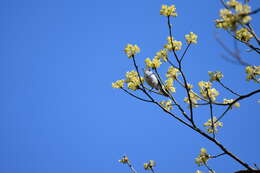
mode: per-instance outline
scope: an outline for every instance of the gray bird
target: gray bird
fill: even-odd
[[[165,96],[169,96],[168,92],[165,89],[160,81],[154,73],[148,68],[147,67],[144,71],[144,78],[147,84],[153,88],[154,88],[159,91]]]

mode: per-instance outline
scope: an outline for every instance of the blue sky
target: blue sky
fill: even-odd
[[[215,154],[221,153],[211,143],[165,114],[155,106],[134,99],[122,92],[111,88],[112,82],[123,77],[125,72],[134,69],[133,64],[123,53],[124,46],[128,43],[138,44],[142,52],[136,57],[139,64],[142,68],[145,57],[152,57],[165,44],[168,32],[165,17],[159,15],[161,4],[175,4],[179,15],[173,22],[173,34],[176,39],[184,41],[184,35],[192,31],[198,35],[198,44],[191,47],[184,60],[184,70],[190,83],[196,84],[201,80],[208,80],[207,71],[221,70],[225,76],[223,82],[240,93],[247,93],[257,88],[256,84],[245,82],[244,67],[229,63],[219,56],[225,51],[215,41],[214,34],[218,33],[225,43],[232,47],[232,42],[223,31],[215,29],[213,21],[218,17],[218,11],[221,7],[220,1],[197,1],[193,3],[181,0],[171,1],[140,1],[136,0],[128,1],[113,0],[107,1],[91,1],[77,0],[73,1],[59,0],[1,0],[0,5],[1,38],[0,65],[1,92],[0,103],[0,173],[52,173],[125,172],[129,172],[127,166],[117,163],[123,154],[128,154],[138,172],[144,172],[142,164],[151,159],[157,162],[156,172],[195,172],[198,168],[194,161],[198,154],[201,147],[206,147],[210,153]],[[256,101],[259,95],[241,103],[241,108],[232,111],[223,119],[224,125],[217,137],[229,149],[250,164],[256,163],[260,166],[259,116]],[[223,158],[210,161],[209,165],[218,172],[230,172],[243,168],[225,155]],[[208,108],[195,109],[195,119],[200,125],[209,118]],[[248,63],[259,65],[259,58],[253,53],[241,53]],[[177,88],[176,98],[181,102],[184,96],[182,90]],[[225,97],[232,98],[229,94],[223,91],[220,97],[220,101]],[[253,23],[255,28],[259,28],[256,15]],[[256,8],[256,0],[251,3]],[[217,116],[222,111],[216,110]],[[242,52],[246,47],[240,46]],[[168,67],[164,66],[162,72]],[[204,168],[200,169],[207,172]]]

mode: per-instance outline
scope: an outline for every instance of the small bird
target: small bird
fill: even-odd
[[[144,71],[144,78],[148,85],[152,87],[152,89],[154,88],[162,93],[163,95],[168,97],[169,95],[167,91],[165,89],[160,81],[154,73],[148,68],[147,67]]]

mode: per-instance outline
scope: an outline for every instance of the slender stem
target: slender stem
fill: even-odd
[[[227,90],[237,96],[242,96],[238,94],[226,86],[219,80],[217,80],[218,83]]]
[[[214,156],[210,156],[210,158],[216,158],[226,154],[227,153],[222,153]]]
[[[214,173],[214,170],[209,167],[207,163],[204,164],[205,166],[209,171],[209,173]]]
[[[257,90],[256,90],[245,95],[243,95],[234,100],[233,102],[229,104],[229,105],[219,118],[217,120],[215,123],[216,123],[221,120],[230,109],[233,105],[234,104],[240,100],[244,99],[253,95],[260,92],[260,89],[259,89]]]
[[[215,138],[215,126],[213,120],[213,110],[212,103],[211,99],[209,95],[208,88],[207,90],[207,94],[209,101],[210,111],[211,123],[211,127],[213,131],[213,134],[212,132],[213,135],[214,140]]]
[[[142,101],[147,102],[153,102],[151,100],[147,100],[142,98],[135,95],[123,88],[121,88],[123,91],[132,96]]]
[[[181,55],[180,63],[182,61],[189,47],[190,47],[191,43],[188,43],[188,44],[182,56]]]
[[[133,173],[137,173],[135,169],[134,169],[132,164],[128,161],[127,164],[132,172]]]

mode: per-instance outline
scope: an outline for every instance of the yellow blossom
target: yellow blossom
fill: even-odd
[[[208,74],[210,78],[210,82],[216,81],[220,81],[220,79],[224,77],[222,73],[218,71],[214,72],[208,71]]]
[[[230,104],[235,100],[231,99],[223,99],[223,103],[226,104]],[[236,102],[232,105],[231,109],[233,107],[238,107],[236,108],[240,107],[240,103]]]
[[[152,60],[149,59],[151,58],[146,58],[145,61],[147,67],[150,67],[154,69],[160,67],[161,63],[162,64],[160,60],[161,59],[155,58]]]
[[[155,57],[154,58],[158,59],[162,59],[164,62],[168,61],[168,53],[167,49],[163,49],[161,50],[158,52],[157,52]]]
[[[176,92],[176,90],[173,86],[173,79],[172,78],[168,78],[165,82],[165,89],[168,91],[172,92]]]
[[[139,76],[138,78],[138,73],[136,71],[132,70],[132,71],[126,73],[125,78],[126,76],[125,83],[129,84],[128,85],[127,84],[128,88],[134,91],[140,88],[140,87],[142,81],[142,83],[144,82],[144,78],[142,76],[141,78],[141,82],[140,81]]]
[[[172,101],[170,100],[166,101],[161,101],[160,104],[162,107],[169,111],[172,110],[173,106],[172,108]]]
[[[201,148],[200,153],[196,159],[195,157],[195,163],[199,165],[197,166],[205,165],[207,162],[209,158],[210,160],[210,156],[207,152],[205,148]]]
[[[135,55],[140,52],[140,48],[136,45],[128,44],[127,45],[124,50],[128,57],[129,58],[131,58]]]
[[[204,173],[202,171],[198,170],[194,173]]]
[[[234,0],[231,0],[227,2],[227,6],[231,7],[228,9],[221,9],[220,12],[220,18],[222,19],[217,19],[216,22],[216,26],[217,28],[221,28],[227,30],[235,31],[240,24],[246,24],[251,21],[252,17],[248,15],[251,11],[251,10],[250,6],[246,5],[244,5]]]
[[[257,77],[260,75],[260,66],[247,66],[245,70],[247,74],[246,79],[248,80],[246,81],[252,80],[256,82],[260,82],[260,78]]]
[[[129,163],[129,160],[127,156],[123,156],[122,159],[119,160],[119,162],[124,164]]]
[[[189,44],[193,43],[196,44],[197,42],[197,38],[198,36],[192,32],[188,33],[190,34],[185,35],[186,42]]]
[[[217,128],[219,127],[223,127],[223,123],[219,121],[218,122],[216,117],[213,117],[213,128],[212,125],[212,121],[210,118],[205,124],[204,122],[204,127],[207,127],[207,132],[209,133],[213,133],[213,129],[214,127],[214,131],[215,133],[219,131],[218,130]]]
[[[241,29],[236,31],[236,33],[235,37],[239,40],[243,42],[247,42],[254,36],[245,28],[241,28]]]
[[[156,165],[155,161],[151,160],[150,159],[148,163],[144,163],[144,168],[145,170],[149,170],[154,169],[152,168],[156,166]]]
[[[198,84],[200,88],[200,93],[203,97],[207,99],[209,98],[213,101],[215,101],[217,95],[218,97],[219,93],[215,88],[211,88],[212,84],[210,82],[200,81]]]
[[[124,86],[124,80],[117,80],[116,82],[112,83],[112,87],[115,88],[123,88]]]
[[[192,91],[189,92],[191,103],[192,101],[192,107],[196,107],[195,108],[199,106],[197,105],[196,105],[198,100],[200,100],[200,98]],[[185,97],[184,100],[184,102],[188,103],[189,105],[190,103],[189,98],[187,97]]]
[[[168,42],[169,43],[165,45],[164,48],[168,49],[169,50],[173,50],[177,51],[181,49],[182,43],[181,41],[174,40],[171,42],[172,41]]]
[[[171,78],[175,80],[175,78],[176,80],[179,74],[180,74],[178,69],[173,67],[174,66],[170,66],[167,72],[166,76],[167,78]]]
[[[169,6],[165,5],[162,5],[160,12],[161,15],[167,16],[171,16],[176,17],[177,16],[176,9],[174,5]]]

